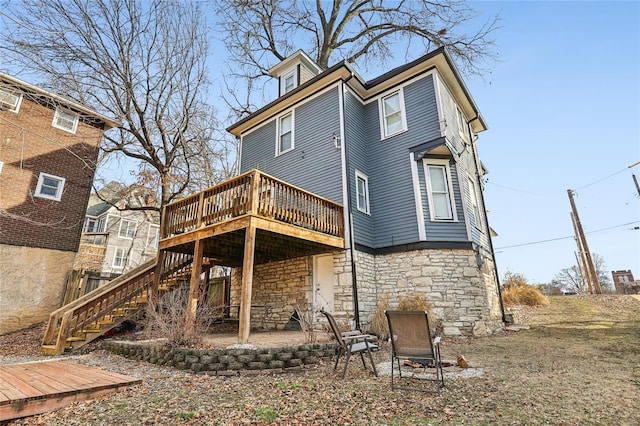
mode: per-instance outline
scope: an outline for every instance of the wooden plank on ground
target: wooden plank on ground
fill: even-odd
[[[86,400],[107,394],[116,390],[120,387],[137,384],[142,381],[128,376],[65,361],[51,361],[45,362],[0,366],[0,422],[12,419],[34,415],[54,410],[72,402]]]

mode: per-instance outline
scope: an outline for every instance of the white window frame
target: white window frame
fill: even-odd
[[[118,236],[119,238],[128,239],[132,239],[135,237],[137,229],[138,224],[137,221],[122,218],[120,221]],[[130,228],[129,224],[133,224],[133,234],[130,238],[129,234]],[[123,224],[124,224],[127,223],[126,230],[124,234],[123,236]]]
[[[295,146],[295,122],[294,111],[293,110],[281,115],[277,118],[276,143],[276,157],[283,154],[288,152],[294,150]],[[291,128],[290,132],[291,136],[291,147],[285,150],[281,150],[281,141],[283,134],[281,134],[282,121],[289,116],[291,117]]]
[[[403,88],[399,89],[379,98],[379,115],[381,134],[381,139],[383,140],[404,132],[407,131],[406,110],[404,100]],[[401,128],[391,134],[388,130],[387,115],[385,105],[385,100],[397,95],[398,96],[399,108],[400,108],[399,112],[401,119]]]
[[[79,114],[68,109],[57,107],[54,116],[52,124],[53,127],[71,133],[75,134],[79,120]],[[71,128],[65,126],[60,122],[72,122]]]
[[[452,182],[451,175],[451,171],[449,161],[445,159],[441,160],[437,159],[424,159],[423,161],[426,184],[429,207],[430,220],[436,222],[456,222],[458,221]],[[447,192],[449,203],[450,217],[444,218],[435,216],[434,207],[433,192],[431,184],[431,180],[429,171],[429,167],[437,167],[442,169],[445,171],[445,175],[447,182]]]
[[[112,267],[115,269],[124,269],[127,263],[128,259],[127,252],[127,248],[119,247],[115,247],[114,255],[112,263]]]
[[[281,96],[291,91],[297,87],[297,72],[296,66],[289,71],[285,73],[281,76],[281,90],[280,88],[281,93],[280,94]],[[288,91],[286,83],[288,78],[292,78],[293,81],[292,86]]]
[[[478,202],[478,198],[477,187],[474,181],[470,175],[467,176],[469,188],[469,195],[472,209],[474,217],[474,225],[477,229],[481,229],[480,212]]]
[[[98,219],[96,218],[89,218],[91,217],[87,218],[85,225],[85,233],[94,233],[99,231],[96,231],[98,224]],[[89,228],[89,224],[91,223],[93,224],[93,228],[90,232]]]
[[[149,232],[147,241],[147,245],[148,247],[152,247],[156,249],[158,249],[160,236],[160,227],[157,225],[150,224],[149,227]],[[151,240],[151,243],[148,241]]]
[[[466,139],[467,136],[466,131],[466,123],[464,115],[458,106],[456,106],[456,117],[459,134],[462,138]]]
[[[358,211],[362,212],[366,214],[370,215],[370,203],[369,192],[368,177],[364,174],[357,170],[355,170],[356,186],[356,202]],[[364,184],[364,194],[361,195],[359,183],[361,180]],[[361,196],[362,195],[364,196],[364,204],[363,206],[360,200]]]
[[[64,190],[66,179],[61,177],[49,174],[44,173],[40,173],[34,196],[38,197],[58,201],[60,201]],[[43,188],[52,188],[49,186],[45,186],[45,179],[53,180],[58,182],[58,186],[55,188],[56,190],[55,194],[53,195],[42,192]]]
[[[0,91],[8,97],[13,97],[14,99],[12,103],[8,103],[2,100],[2,98],[0,95],[0,105],[4,107],[4,109],[14,113],[18,113],[20,108],[23,97],[23,94],[16,89],[10,87],[4,86],[0,86]]]

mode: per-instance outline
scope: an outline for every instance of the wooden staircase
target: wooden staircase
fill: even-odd
[[[126,273],[64,306],[50,314],[49,322],[43,340],[41,348],[44,353],[50,355],[57,355],[83,346],[116,327],[126,320],[134,317],[143,310],[150,296],[155,292],[159,294],[173,290],[189,282],[194,255],[188,254],[165,252],[160,266],[157,259],[153,259]],[[159,270],[160,280],[155,279]]]

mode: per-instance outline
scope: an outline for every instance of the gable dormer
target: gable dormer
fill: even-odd
[[[317,75],[322,71],[318,65],[307,55],[301,49],[270,69],[269,74],[279,80],[279,96],[284,95]]]

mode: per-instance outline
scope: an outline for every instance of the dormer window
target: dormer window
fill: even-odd
[[[281,95],[283,95],[294,89],[296,86],[297,74],[295,68],[285,74],[281,78]]]

